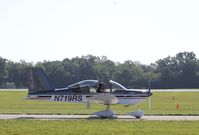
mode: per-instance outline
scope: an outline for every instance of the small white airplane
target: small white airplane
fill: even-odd
[[[41,68],[35,67],[33,68],[29,68],[28,71],[28,94],[27,99],[38,100],[44,100],[58,102],[82,103],[87,103],[87,108],[90,108],[90,104],[92,103],[103,104],[107,106],[105,110],[99,112],[95,112],[94,115],[98,115],[97,116],[106,118],[107,117],[113,117],[115,114],[110,109],[110,105],[114,104],[118,104],[133,105],[142,102],[152,95],[149,88],[149,90],[133,89],[128,89],[116,82],[111,80],[107,83],[100,82],[97,80],[86,80],[67,86],[69,87],[63,88],[54,88],[54,87],[43,70]],[[140,110],[139,110],[132,112],[128,113],[128,115],[135,116],[133,117],[139,118],[143,116],[144,112]]]

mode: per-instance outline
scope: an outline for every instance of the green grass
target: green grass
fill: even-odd
[[[126,121],[104,120],[89,120],[67,121],[52,121],[32,120],[0,120],[0,134],[3,135],[80,135],[78,134],[85,135],[132,135],[130,134],[137,135],[198,135],[199,131],[199,121],[163,121],[165,122],[159,121]]]
[[[27,92],[21,91],[0,91],[0,113],[2,114],[6,113],[15,114],[91,114],[91,113],[105,109],[104,105],[91,104],[91,109],[86,109],[86,108],[85,104],[67,103],[53,102],[41,101],[25,100],[25,98],[27,94]],[[152,99],[152,106],[151,111],[148,111],[148,100],[143,103],[137,105],[126,107],[123,106],[125,105],[112,105],[111,108],[114,111],[120,114],[124,114],[128,112],[130,112],[137,109],[141,109],[144,110],[145,114],[170,114],[199,115],[199,93],[195,92],[173,93],[174,92],[161,93],[157,92],[153,94]],[[179,109],[176,109],[176,104],[178,103],[179,105]],[[175,98],[173,101],[173,97]]]

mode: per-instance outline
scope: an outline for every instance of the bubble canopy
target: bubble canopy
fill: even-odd
[[[96,88],[100,85],[99,84],[98,80],[83,80],[85,81],[81,81],[77,83],[70,85],[67,87],[71,89],[72,88],[84,87],[87,86],[91,88]]]
[[[97,80],[83,80],[85,81],[81,81],[79,82],[68,86],[67,88],[73,90],[80,90],[84,91],[88,90],[86,91],[90,92],[88,91],[92,89],[92,91],[98,89],[99,86],[101,82]],[[106,92],[122,91],[126,91],[127,89],[122,85],[117,82],[116,82],[112,80],[111,80],[107,83],[103,83],[104,86],[105,84]]]
[[[117,82],[110,80],[110,84],[112,85],[110,85],[113,90],[127,90],[125,87]]]

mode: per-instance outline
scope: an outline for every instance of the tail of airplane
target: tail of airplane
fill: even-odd
[[[54,90],[54,86],[53,85],[48,78],[46,74],[43,70],[42,68],[36,67],[31,67],[33,68],[29,68],[28,71],[27,75],[28,85],[28,95],[31,94],[43,92],[48,91]]]

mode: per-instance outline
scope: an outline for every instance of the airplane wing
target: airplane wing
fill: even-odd
[[[101,95],[96,95],[88,97],[87,96],[87,100],[91,103],[95,103],[107,105],[120,103],[119,102],[119,101],[117,97],[113,95],[107,94],[99,94]]]

